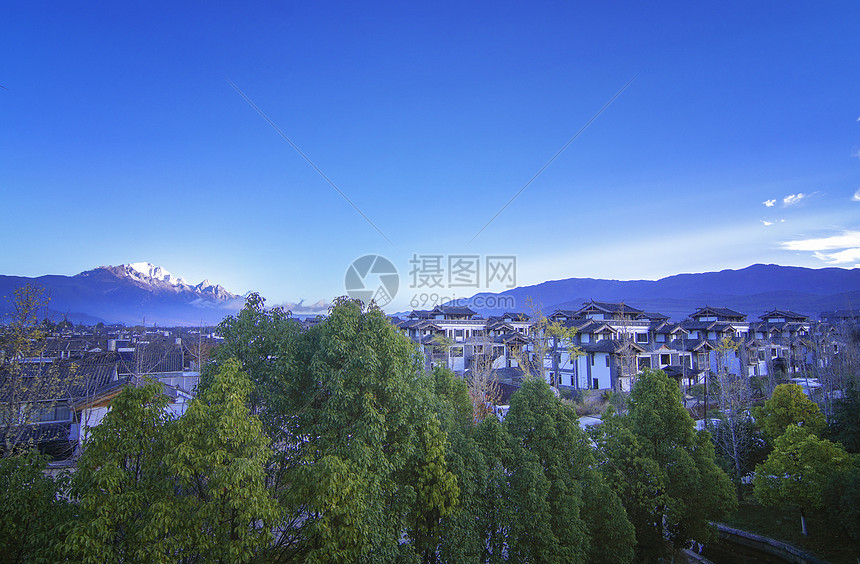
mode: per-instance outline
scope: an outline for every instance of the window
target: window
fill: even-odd
[[[660,364],[663,365],[667,365],[671,364],[671,355],[669,354],[661,354],[660,357]]]
[[[643,370],[651,367],[651,361],[650,357],[642,357],[638,358],[638,366],[639,370]]]
[[[605,359],[605,363],[606,367],[609,367],[610,365],[610,359],[609,355],[606,355]]]
[[[638,343],[647,343],[649,342],[648,335],[647,333],[637,333],[636,336],[635,341]]]
[[[599,382],[598,378],[593,378],[592,381],[592,385],[593,389],[599,389]]]

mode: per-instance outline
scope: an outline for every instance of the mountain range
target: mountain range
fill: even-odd
[[[815,318],[823,311],[860,308],[860,269],[823,268],[819,269],[757,264],[743,269],[669,276],[655,281],[643,280],[624,281],[586,278],[571,278],[544,282],[536,285],[514,288],[497,294],[481,293],[467,299],[458,299],[455,305],[467,305],[484,316],[501,314],[506,311],[529,311],[529,303],[537,304],[545,314],[558,309],[579,309],[586,301],[622,302],[642,310],[665,314],[676,320],[683,320],[701,306],[727,307],[747,314],[751,320],[772,309],[790,310]],[[83,324],[107,323],[178,325],[216,324],[226,315],[235,314],[244,304],[244,298],[206,280],[194,286],[150,262],[100,267],[71,276],[49,275],[33,278],[0,275],[0,295],[8,298],[0,301],[0,315],[3,319],[11,310],[11,297],[16,289],[30,282],[44,288],[50,297],[47,315],[55,321],[64,319]],[[290,304],[287,308],[301,314],[302,305]]]
[[[225,316],[239,310],[244,303],[244,298],[228,291],[223,287],[205,280],[199,284],[192,285],[151,263],[133,263],[116,266],[103,266],[71,276],[49,275],[32,278],[13,276],[0,276],[0,295],[11,297],[16,289],[28,283],[36,284],[45,289],[50,299],[47,316],[55,321],[67,319],[75,323],[94,324],[99,322],[110,323],[141,324],[182,325],[216,324]],[[7,314],[11,308],[11,301],[6,298],[0,306],[0,314]]]
[[[496,294],[480,293],[468,299],[457,300],[457,305],[467,305],[484,315],[497,315],[506,311],[527,311],[529,300],[546,313],[561,309],[578,310],[586,301],[623,302],[635,308],[670,316],[673,320],[682,320],[703,306],[726,307],[747,314],[750,321],[772,309],[791,310],[817,319],[822,311],[860,309],[860,269],[825,268],[817,269],[774,265],[756,264],[742,269],[692,274],[679,274],[654,281],[646,280],[625,281],[585,278],[572,278],[544,282],[533,286],[519,287]],[[503,307],[481,307],[482,303],[492,305],[501,302]],[[511,308],[510,299],[506,303],[502,299],[513,298],[515,305]]]

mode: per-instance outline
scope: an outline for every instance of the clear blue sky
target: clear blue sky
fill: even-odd
[[[570,277],[638,279],[746,266],[758,262],[815,267],[856,267],[860,258],[860,1],[802,2],[477,2],[391,3],[261,2],[227,8],[214,3],[6,3],[0,26],[0,187],[3,197],[1,274],[72,274],[104,264],[150,261],[195,283],[206,277],[236,292],[259,290],[271,303],[328,300],[344,292],[344,274],[352,259],[373,252],[389,257],[401,273],[400,307],[409,295],[409,259],[414,255],[515,255],[518,285]],[[635,81],[527,188],[476,239],[469,241],[599,109],[635,75]],[[383,238],[227,82],[240,88],[390,240]]]

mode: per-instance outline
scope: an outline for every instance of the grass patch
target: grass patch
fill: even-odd
[[[724,522],[729,526],[783,541],[814,554],[823,560],[836,564],[856,564],[860,555],[860,546],[854,543],[834,525],[828,521],[823,513],[807,513],[808,537],[802,536],[799,511],[789,511],[765,507],[752,500],[745,500],[739,503],[738,510]]]

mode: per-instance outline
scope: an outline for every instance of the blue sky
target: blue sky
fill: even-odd
[[[516,256],[518,285],[570,277],[653,279],[678,273],[740,268],[759,262],[814,267],[860,265],[860,8],[859,2],[583,3],[558,2],[316,3],[272,1],[225,7],[208,3],[16,3],[5,7],[0,27],[0,184],[4,205],[0,273],[17,275],[72,274],[104,264],[151,261],[194,283],[208,277],[235,292],[260,291],[271,303],[328,300],[344,292],[344,274],[353,259],[372,252],[390,258],[402,275],[395,309],[408,307],[410,257],[435,255]],[[634,81],[479,236],[474,235],[633,77]],[[383,233],[382,237],[229,83],[235,84]],[[447,289],[454,297],[472,293]]]

